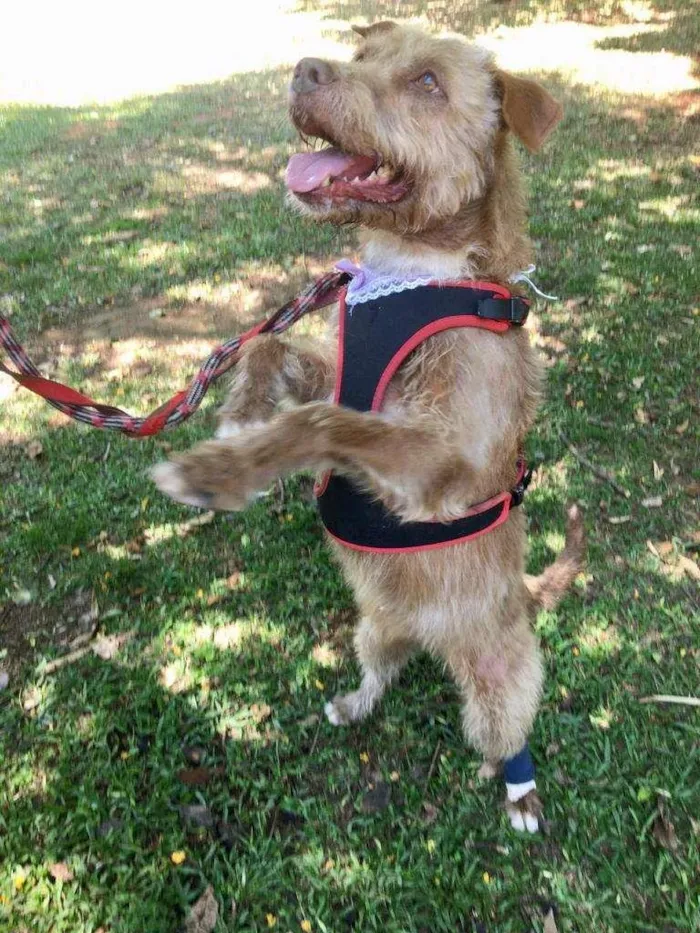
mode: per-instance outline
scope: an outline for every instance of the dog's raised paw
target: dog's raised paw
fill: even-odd
[[[152,479],[161,491],[177,501],[189,505],[200,507],[208,507],[211,503],[211,497],[208,493],[191,488],[185,478],[184,471],[181,465],[174,461],[164,461],[151,468],[150,475]]]

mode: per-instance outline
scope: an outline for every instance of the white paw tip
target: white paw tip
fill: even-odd
[[[164,461],[157,464],[150,469],[150,476],[160,490],[174,499],[185,504],[196,506],[203,506],[207,503],[202,498],[198,497],[187,488],[182,475],[180,466],[176,463],[171,461]]]
[[[337,726],[342,725],[342,721],[335,706],[332,702],[327,702],[324,707],[325,714],[328,720],[332,725]]]
[[[509,809],[508,814],[511,825],[513,829],[519,832],[527,832],[533,834],[538,832],[539,826],[537,817],[533,814],[515,809]]]

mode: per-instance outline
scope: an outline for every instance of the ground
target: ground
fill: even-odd
[[[539,304],[531,332],[549,363],[546,400],[527,452],[538,473],[527,499],[532,571],[542,569],[561,545],[565,501],[581,503],[590,540],[587,570],[559,609],[536,620],[547,666],[546,691],[532,740],[546,811],[545,833],[535,837],[514,836],[500,807],[501,788],[478,781],[479,759],[462,741],[456,692],[435,663],[416,658],[372,720],[339,733],[320,716],[325,699],[358,681],[350,643],[352,601],[324,547],[306,476],[284,483],[242,515],[203,515],[161,497],[144,476],[151,463],[212,433],[215,398],[189,424],[157,440],[137,441],[76,426],[2,377],[0,391],[0,929],[21,933],[173,933],[209,884],[218,905],[217,931],[541,931],[548,912],[560,931],[698,931],[699,720],[697,707],[640,701],[653,694],[697,695],[697,403],[698,123],[699,10],[678,2],[530,3],[261,2],[237,23],[218,22],[208,1],[183,24],[167,8],[114,26],[133,68],[112,60],[91,18],[54,17],[36,40],[25,4],[0,85],[0,309],[48,372],[105,401],[145,414],[181,386],[210,347],[284,301],[353,246],[352,235],[304,222],[284,206],[281,174],[298,143],[284,118],[285,85],[295,56],[348,48],[347,21],[415,13],[431,26],[479,32],[511,69],[534,71],[565,103],[566,117],[541,156],[525,157],[540,286],[561,300]],[[594,474],[567,445],[614,479],[628,497]]]

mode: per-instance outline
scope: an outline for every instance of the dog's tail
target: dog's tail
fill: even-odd
[[[540,609],[553,609],[563,597],[582,567],[585,547],[585,538],[582,518],[578,507],[574,505],[568,509],[566,535],[564,548],[555,561],[538,576],[525,575],[525,584],[528,595],[529,610],[533,615]]]

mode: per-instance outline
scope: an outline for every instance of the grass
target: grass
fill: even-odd
[[[698,713],[691,708],[638,703],[645,694],[696,694],[698,663],[695,507],[697,318],[698,160],[690,154],[698,133],[690,95],[631,97],[600,86],[571,85],[549,73],[545,80],[565,100],[567,116],[543,155],[526,159],[541,286],[564,299],[538,309],[537,341],[550,364],[547,398],[528,450],[539,471],[527,502],[533,572],[544,566],[561,543],[564,501],[581,502],[590,536],[588,573],[558,611],[536,621],[547,664],[547,689],[532,739],[549,828],[535,839],[513,835],[498,807],[501,790],[476,781],[477,756],[462,743],[455,691],[432,660],[416,659],[371,721],[339,733],[318,717],[324,699],[358,679],[350,648],[352,600],[325,551],[305,477],[287,483],[247,512],[188,527],[192,513],[155,493],[143,474],[169,447],[184,448],[212,433],[212,406],[166,439],[138,442],[77,427],[24,393],[5,391],[0,424],[0,665],[11,677],[0,699],[0,929],[20,933],[172,933],[209,883],[221,905],[217,930],[329,931],[539,931],[551,905],[560,931],[697,931],[700,785]],[[305,223],[284,208],[280,172],[296,143],[283,119],[286,72],[282,69],[236,75],[228,81],[110,105],[69,109],[4,106],[0,110],[0,300],[19,336],[34,347],[48,371],[105,400],[145,412],[180,387],[212,338],[228,335],[280,302],[351,246],[350,234]],[[615,48],[692,52],[700,16],[679,2],[650,7],[664,40],[614,39]],[[505,14],[516,22],[586,13],[578,4],[517,4]],[[593,477],[563,446],[559,431],[632,493],[627,500]],[[47,666],[96,623],[101,650],[51,672]],[[328,18],[387,12],[392,4],[318,4]],[[388,807],[368,813],[364,795],[381,780],[392,789]],[[598,8],[602,26],[624,15],[624,4]],[[472,6],[454,3],[453,26],[468,24]],[[69,869],[64,881],[52,877],[56,862]]]

